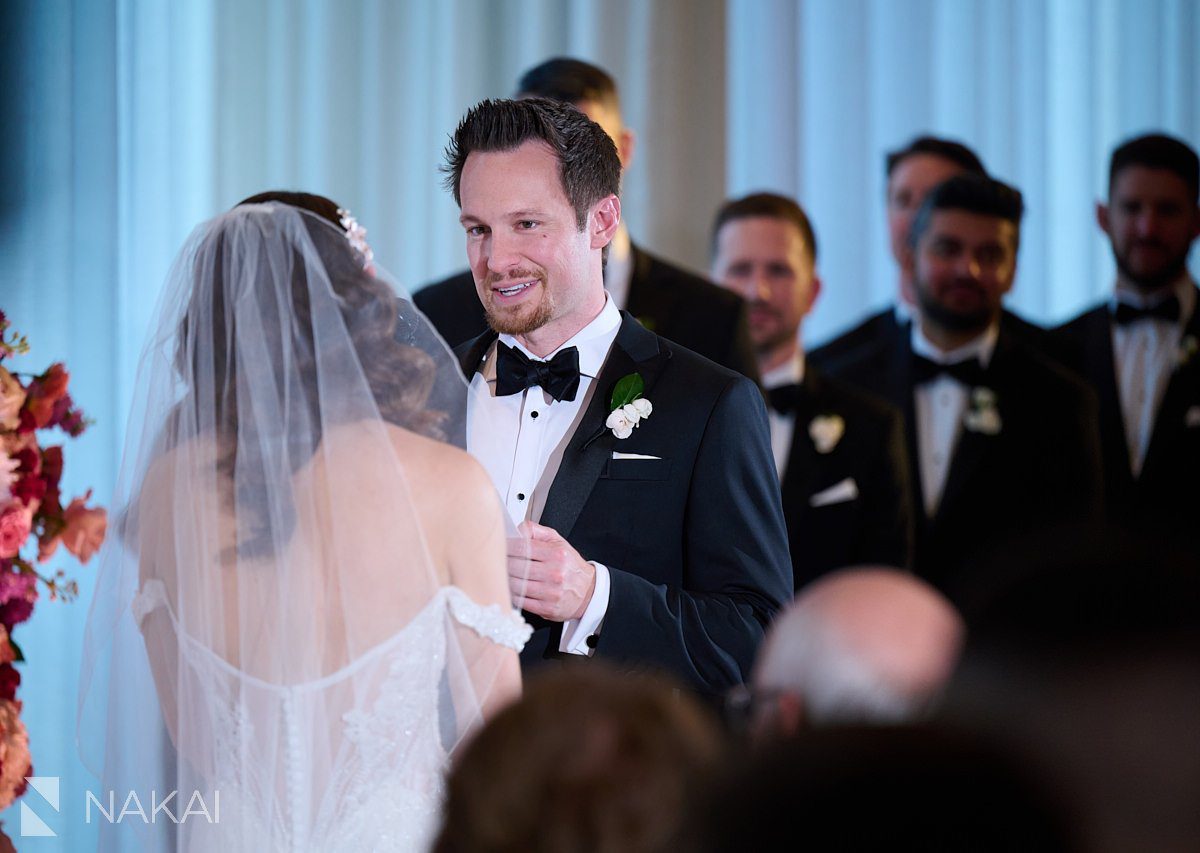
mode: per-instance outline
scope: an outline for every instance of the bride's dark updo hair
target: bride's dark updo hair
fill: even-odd
[[[382,420],[430,437],[442,438],[440,426],[445,416],[428,405],[437,370],[433,358],[423,350],[404,341],[418,341],[420,324],[410,303],[401,300],[390,286],[365,268],[366,257],[349,241],[342,210],[330,199],[308,192],[268,191],[247,198],[234,207],[281,203],[316,215],[300,217],[318,255],[354,352]],[[227,229],[218,226],[206,239],[205,264],[196,264],[190,316],[211,316],[211,340],[189,340],[188,318],[181,329],[177,364],[190,365],[192,378],[212,375],[212,388],[193,387],[197,406],[211,406],[219,453],[218,469],[231,478],[237,467],[237,504],[254,510],[242,516],[250,523],[238,532],[238,552],[244,556],[261,556],[272,551],[271,524],[281,521],[267,509],[268,461],[258,457],[261,443],[246,432],[263,426],[238,422],[238,380],[259,368],[252,364],[237,364],[235,317],[228,278],[241,262],[264,263],[264,257],[233,258]],[[308,428],[297,431],[286,451],[290,470],[296,471],[310,460],[321,441],[324,417],[347,415],[329,404],[323,409],[318,371],[319,345],[314,329],[311,285],[307,273],[313,262],[291,248],[290,292],[275,299],[261,293],[257,310],[277,315],[256,325],[264,334],[263,348],[288,357],[287,375],[253,380],[257,390],[274,385],[282,401],[298,388],[308,413]]]

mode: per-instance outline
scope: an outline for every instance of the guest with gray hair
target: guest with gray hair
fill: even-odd
[[[794,734],[804,726],[856,722],[895,723],[919,717],[930,707],[953,671],[964,637],[964,623],[955,608],[934,588],[909,573],[886,567],[857,567],[832,573],[811,583],[772,624],[752,676],[752,732],[759,741]]]

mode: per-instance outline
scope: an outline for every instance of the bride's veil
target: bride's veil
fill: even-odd
[[[195,229],[172,268],[140,369],[116,494],[116,533],[103,555],[86,633],[80,696],[80,751],[102,785],[91,818],[120,845],[169,849],[190,836],[178,819],[201,823],[212,817],[216,789],[224,783],[253,801],[256,840],[297,843],[290,821],[318,822],[346,781],[336,774],[355,715],[381,701],[407,703],[406,713],[449,753],[479,723],[499,677],[516,666],[513,654],[450,619],[441,601],[452,583],[480,604],[509,608],[500,505],[483,472],[463,452],[468,388],[453,356],[422,317],[335,223],[281,202],[243,205]],[[408,643],[414,654],[412,684],[385,696],[388,669],[371,663]],[[403,754],[404,731],[374,734]],[[228,789],[219,805],[222,820],[237,812]],[[431,634],[448,638],[431,648],[412,640]],[[169,816],[151,806],[173,792]],[[231,766],[214,766],[214,755],[237,755]]]

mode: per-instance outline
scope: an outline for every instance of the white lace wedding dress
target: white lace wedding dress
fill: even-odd
[[[246,675],[181,630],[161,580],[148,580],[134,598],[133,611],[139,625],[159,607],[167,614],[178,640],[180,694],[206,697],[198,706],[209,719],[190,719],[189,726],[207,732],[209,750],[201,750],[194,777],[207,783],[219,807],[214,821],[185,821],[179,839],[181,849],[222,851],[414,851],[427,849],[437,828],[447,755],[442,743],[439,708],[452,701],[444,677],[452,620],[490,641],[519,651],[532,631],[516,611],[477,604],[456,586],[443,586],[402,630],[341,669],[317,680],[284,686]],[[313,720],[337,719],[334,731],[314,731]],[[262,780],[282,780],[286,790],[264,790]]]

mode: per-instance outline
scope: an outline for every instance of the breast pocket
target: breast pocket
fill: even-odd
[[[671,467],[671,459],[609,459],[603,475],[604,478],[612,480],[631,480],[654,481],[665,480],[669,478]]]

